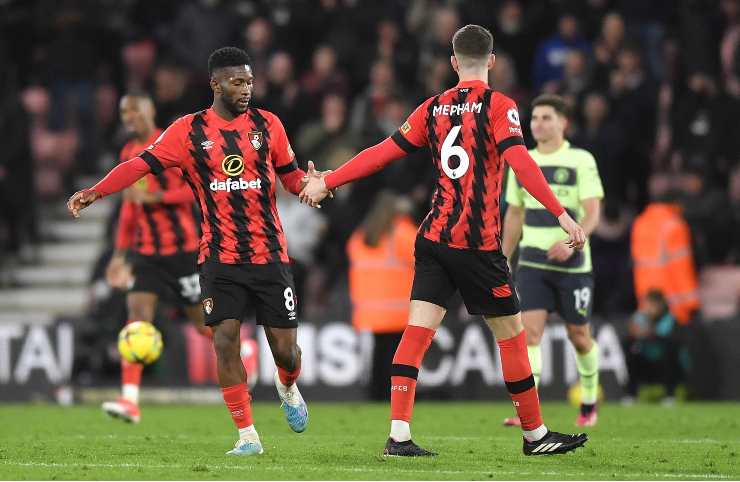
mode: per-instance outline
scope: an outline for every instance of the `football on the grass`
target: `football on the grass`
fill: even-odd
[[[118,339],[118,348],[121,355],[124,359],[132,363],[150,364],[157,360],[161,354],[163,346],[162,338],[161,334],[153,324],[145,321],[137,321],[126,325],[120,332]]]

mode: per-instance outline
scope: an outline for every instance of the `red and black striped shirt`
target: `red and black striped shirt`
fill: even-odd
[[[140,204],[124,198],[118,223],[116,249],[131,249],[143,255],[152,255],[167,256],[185,252],[197,251],[199,235],[194,213],[194,199],[190,188],[185,182],[179,168],[165,169],[159,175],[149,174],[139,180],[131,189],[143,189],[152,193],[162,193],[162,202],[147,204]],[[119,160],[123,162],[138,154],[160,136],[162,131],[158,128],[153,135],[143,143],[132,139],[121,150]]]
[[[505,166],[502,154],[507,148],[516,145],[524,145],[516,103],[504,95],[489,88],[483,81],[462,81],[455,87],[428,99],[415,110],[391,138],[404,152],[411,152],[425,145],[430,146],[433,162],[438,171],[438,177],[430,211],[420,228],[420,233],[428,239],[453,247],[486,250],[500,249],[500,232],[501,228],[499,203]]]
[[[283,125],[275,115],[267,111],[253,108],[230,121],[222,118],[210,107],[205,110],[179,118],[150,146],[139,155],[148,165],[152,173],[159,174],[166,168],[179,167],[196,195],[202,214],[199,264],[208,259],[230,264],[263,264],[289,261],[284,233],[279,218],[275,200],[276,175],[285,181],[288,177],[302,173],[297,165]]]

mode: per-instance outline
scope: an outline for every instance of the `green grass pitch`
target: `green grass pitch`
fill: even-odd
[[[143,406],[142,423],[134,426],[108,419],[97,406],[61,407],[29,404],[0,406],[0,479],[116,479],[120,480],[155,479],[298,479],[317,480],[348,479],[447,479],[464,480],[517,479],[609,479],[717,480],[740,479],[740,404],[688,404],[671,407],[603,405],[598,426],[589,430],[590,442],[572,454],[544,457],[524,457],[521,452],[521,437],[518,429],[504,428],[500,422],[513,411],[509,403],[417,403],[413,428],[416,443],[441,453],[439,457],[420,459],[384,458],[379,456],[387,436],[389,408],[384,404],[348,403],[309,403],[311,421],[305,434],[294,434],[288,428],[278,404],[263,402],[254,405],[255,422],[266,452],[258,457],[227,457],[223,453],[232,447],[237,435],[224,406]],[[544,403],[543,408],[546,424],[557,431],[574,431],[575,408],[559,403]]]

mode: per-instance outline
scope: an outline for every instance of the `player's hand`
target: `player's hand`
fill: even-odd
[[[131,268],[129,264],[126,263],[124,255],[120,253],[115,253],[111,259],[107,267],[105,275],[106,276],[106,280],[110,287],[123,290],[128,287],[132,278]]]
[[[73,194],[69,199],[67,203],[67,207],[71,214],[76,218],[80,218],[79,211],[89,206],[102,197],[98,192],[88,189],[84,189]]]
[[[315,169],[315,164],[309,160],[308,163],[307,173],[302,179],[301,191],[303,191],[311,178],[322,178],[334,171],[333,170],[319,171]],[[334,198],[334,192],[330,189],[328,196],[330,198]]]
[[[312,207],[321,208],[320,202],[327,196],[333,196],[331,192],[326,188],[324,177],[332,171],[320,172],[316,171],[313,161],[308,161],[308,170],[304,180],[305,184],[299,195],[300,202],[310,205]]]
[[[563,241],[557,241],[552,245],[548,251],[547,256],[549,260],[553,260],[559,262],[564,262],[568,260],[574,253],[574,249],[570,247]]]
[[[573,249],[579,250],[583,249],[586,241],[586,237],[582,227],[571,218],[567,211],[565,211],[557,218],[562,229],[568,234],[568,239],[564,242],[567,246]]]

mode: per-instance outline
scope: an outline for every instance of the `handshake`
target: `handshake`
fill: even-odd
[[[328,196],[333,199],[333,192],[327,189],[324,177],[333,171],[332,170],[322,171],[316,171],[313,161],[308,161],[308,168],[306,174],[303,178],[302,190],[299,194],[300,202],[316,208],[321,208],[320,202]]]

